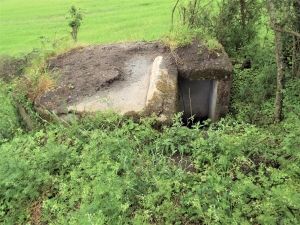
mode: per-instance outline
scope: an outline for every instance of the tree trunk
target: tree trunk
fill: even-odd
[[[293,60],[295,64],[294,67],[294,76],[296,77],[300,77],[300,37],[294,37],[294,53]],[[294,0],[294,9],[296,17],[294,25],[296,30],[296,32],[300,33],[300,0]]]
[[[71,34],[74,41],[75,42],[77,42],[77,38],[78,30],[76,27],[72,27],[72,31]]]
[[[283,56],[282,51],[283,53],[282,38],[282,33],[276,29],[277,24],[276,17],[276,10],[274,5],[273,0],[267,0],[268,11],[272,28],[273,28],[275,35],[275,52],[276,56],[277,72],[277,86],[276,91],[275,108],[275,112],[274,114],[275,118],[275,122],[279,122],[282,120],[283,116],[283,99],[284,79],[284,67]]]
[[[293,45],[292,52],[293,50],[292,57],[292,75],[295,77],[300,77],[300,38],[298,38],[295,36],[293,36]]]
[[[298,0],[294,0],[294,4],[293,4],[296,17],[295,25],[297,33],[298,32],[300,32],[300,1]]]
[[[297,47],[297,41],[296,37],[293,37],[293,41],[292,56],[292,75],[295,76],[296,76],[297,66],[297,51],[296,53]]]
[[[283,109],[283,99],[284,79],[284,65],[282,53],[282,35],[280,32],[276,31],[275,32],[275,43],[276,53],[277,73],[277,87],[276,91],[275,108],[275,122],[279,122],[282,120],[283,116],[282,107]]]
[[[245,14],[246,10],[246,4],[245,0],[238,0],[240,1],[240,5],[241,21],[242,27],[245,31],[246,25],[246,12]]]

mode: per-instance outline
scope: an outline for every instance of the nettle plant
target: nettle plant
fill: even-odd
[[[77,42],[78,32],[80,27],[82,23],[83,17],[81,9],[76,8],[75,6],[71,6],[70,10],[69,11],[69,16],[67,17],[68,21],[68,24],[71,29],[72,29],[71,33],[72,39],[76,42]]]

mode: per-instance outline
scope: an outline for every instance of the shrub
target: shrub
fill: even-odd
[[[232,54],[236,54],[241,48],[246,46],[253,41],[257,34],[258,29],[257,25],[261,18],[261,5],[260,1],[252,0],[247,1],[229,0],[223,0],[219,10],[220,10],[214,22],[214,32],[216,36],[220,42],[225,48],[228,53]]]
[[[83,17],[82,14],[81,10],[76,8],[75,6],[72,6],[69,11],[69,15],[68,18],[69,22],[68,24],[71,29],[72,29],[71,34],[72,37],[75,42],[77,42],[77,38],[79,29],[81,25]]]

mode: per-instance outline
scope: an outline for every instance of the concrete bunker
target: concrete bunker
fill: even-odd
[[[61,74],[56,88],[45,93],[36,100],[35,105],[39,112],[49,113],[49,111],[63,117],[71,113],[75,114],[111,110],[125,115],[144,116],[157,115],[162,122],[171,121],[173,114],[183,111],[183,119],[187,119],[194,115],[196,120],[202,120],[210,118],[215,121],[228,112],[232,67],[230,61],[224,50],[208,50],[200,41],[194,41],[192,44],[172,50],[160,42],[141,42],[94,46],[83,48],[75,49],[49,60],[49,69],[57,71]]]
[[[179,94],[178,110],[183,113],[183,119],[185,122],[191,118],[197,121],[202,121],[210,118],[213,121],[217,121],[220,117],[225,115],[228,111],[232,74],[232,66],[228,56],[222,49],[209,50],[202,42],[194,41],[191,45],[185,46],[175,50],[177,60],[178,60],[177,66],[179,74],[178,82]]]

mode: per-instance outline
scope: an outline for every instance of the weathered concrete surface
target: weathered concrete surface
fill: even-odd
[[[58,115],[66,114],[72,112],[78,113],[111,110],[123,114],[130,112],[142,112],[145,106],[150,79],[150,71],[154,60],[157,56],[161,56],[167,59],[171,57],[167,47],[160,43],[152,42],[148,43],[144,42],[139,42],[135,43],[126,43],[96,46],[74,49],[49,61],[49,69],[60,74],[56,88],[46,93],[37,100],[35,104],[39,111],[47,110]]]
[[[151,66],[154,59],[160,55],[164,56],[169,55],[168,49],[160,43],[154,43],[138,42],[136,43],[126,43],[106,45],[93,46],[82,48],[77,48],[49,60],[49,70],[59,74],[57,85],[55,89],[44,94],[41,98],[36,101],[36,105],[44,107],[51,111],[57,111],[58,114],[66,112],[68,107],[77,105],[93,96],[97,96],[101,93],[113,86],[118,86],[123,81],[130,83],[139,83],[140,80],[146,79],[147,68]],[[100,94],[102,98],[106,94]],[[57,110],[61,108],[65,108],[62,110]]]
[[[116,81],[112,83],[108,86],[102,90],[89,97],[82,99],[78,102],[68,106],[68,111],[81,112],[92,112],[110,110],[117,112],[121,114],[125,114],[131,111],[137,112],[141,112],[144,108],[146,103],[147,91],[150,81],[149,71],[153,62],[153,57],[148,55],[142,56],[135,55],[125,62],[125,66],[123,70],[126,74],[130,74],[130,76],[125,76],[122,80]]]
[[[218,80],[216,86],[216,90],[215,107],[215,111],[211,116],[212,120],[215,121],[219,120],[219,119],[227,114],[229,110],[230,100],[230,92],[232,81],[232,79],[228,79],[226,80]]]
[[[173,115],[177,112],[178,87],[177,81],[178,75],[176,66],[174,62],[171,58],[166,58],[159,56],[154,60],[151,71],[149,87],[147,95],[146,103],[144,113],[146,115],[156,114],[162,122],[166,122],[171,119]]]

